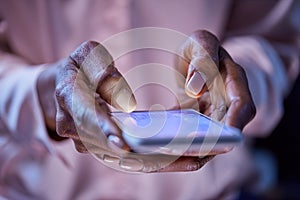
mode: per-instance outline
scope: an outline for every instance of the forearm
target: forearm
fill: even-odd
[[[49,141],[48,134],[44,119],[43,114],[44,113],[43,108],[40,103],[36,85],[39,76],[45,68],[45,65],[31,66],[24,60],[14,55],[3,52],[0,52],[0,89],[1,93],[0,104],[0,129],[1,135],[14,140],[19,140],[25,143],[38,139],[43,142],[45,146],[49,146]],[[53,128],[49,122],[49,129]],[[49,97],[48,102],[52,102]],[[53,108],[55,112],[55,106]]]
[[[35,88],[36,80],[41,70],[42,69],[38,67],[34,68],[23,68],[15,70],[14,69],[13,73],[8,73],[5,77],[1,77],[0,83],[1,87],[0,110],[0,114],[1,120],[6,129],[4,133],[1,133],[14,140],[18,140],[22,143],[27,143],[31,141],[36,139],[44,141],[46,143],[48,143],[47,138],[47,132],[45,128],[41,107],[39,105],[37,93]]]

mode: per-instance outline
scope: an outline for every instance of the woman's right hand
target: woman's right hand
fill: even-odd
[[[101,131],[98,135],[104,135],[113,143],[117,146],[125,150],[129,150],[129,148],[122,138],[120,129],[112,120],[109,113],[109,109],[106,103],[108,103],[116,108],[125,112],[130,112],[134,110],[136,106],[136,101],[129,86],[120,73],[114,66],[113,60],[111,56],[103,46],[96,42],[86,42],[81,45],[65,59],[55,64],[41,74],[38,80],[37,87],[47,126],[51,129],[57,132],[58,136],[65,138],[70,138],[74,141],[77,151],[84,153],[88,152],[87,145],[91,148],[96,148],[97,144],[92,141],[97,139],[93,137],[98,134],[87,135],[78,133],[82,127],[86,132]],[[52,97],[56,99],[53,101],[49,101]]]
[[[202,158],[195,157],[160,155],[143,155],[131,152],[130,148],[126,143],[122,136],[122,132],[110,116],[110,110],[107,104],[125,112],[130,112],[134,110],[136,106],[136,100],[128,84],[114,65],[113,59],[107,50],[100,44],[96,42],[86,42],[81,45],[65,59],[55,64],[42,72],[37,81],[37,88],[42,109],[43,109],[46,124],[54,134],[53,138],[70,138],[74,141],[77,151],[84,153],[88,152],[94,155],[105,164],[116,169],[124,171],[152,172],[173,171],[192,171],[200,169],[206,162],[212,158],[210,156]]]

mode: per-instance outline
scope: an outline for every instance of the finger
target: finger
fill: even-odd
[[[107,138],[118,147],[128,150],[129,148],[122,137],[121,132],[117,125],[112,121],[110,116],[107,112],[107,110],[103,110],[96,100],[95,94],[89,86],[89,83],[86,77],[76,66],[72,59],[68,59],[64,65],[56,89],[56,98],[61,111],[61,117],[57,116],[58,130],[59,134],[64,136],[71,137],[74,141],[79,140],[84,144],[92,143],[93,144],[100,147],[107,147]],[[74,124],[75,126],[68,128],[69,124]],[[68,116],[70,116],[68,120],[62,120]],[[70,117],[72,121],[70,123]]]
[[[201,31],[194,32],[192,36],[185,42],[181,48],[180,53],[182,57],[179,61],[179,69],[182,73],[186,74],[186,81],[185,85],[186,93],[190,96],[196,98],[200,96],[210,87],[212,81],[218,72],[218,58],[219,42],[217,38],[212,34],[206,31],[201,30]],[[182,71],[187,69],[187,72]]]
[[[226,92],[224,82],[222,77],[220,73],[218,73],[218,74],[213,81],[213,82],[209,91],[210,98],[211,104],[211,109],[212,111],[210,117],[215,120],[220,121],[222,120],[225,115],[227,110],[226,99]]]
[[[79,127],[80,131],[82,131],[84,137],[89,136],[84,140],[90,139],[94,139],[99,142],[98,146],[105,146],[107,143],[106,139],[113,143],[117,146],[126,150],[130,149],[122,137],[121,131],[114,121],[112,121],[111,117],[107,111],[109,108],[103,109],[104,104],[98,104],[98,101],[96,101],[96,94],[90,89],[86,83],[85,77],[80,71],[77,75],[76,81],[74,85],[73,99],[72,103],[72,107],[74,115],[73,117],[74,121]],[[98,138],[93,138],[93,136],[98,136]],[[92,143],[94,141],[88,141],[88,143]]]
[[[97,103],[101,108],[102,110],[109,114],[111,113],[111,112],[107,104],[100,96],[96,94],[96,98],[95,98]]]
[[[181,157],[168,155],[156,154],[158,155],[146,155],[130,153],[121,155],[114,154],[113,152],[108,152],[104,150],[94,154],[106,165],[121,171],[140,172],[147,173],[170,172],[179,172],[196,171],[202,167],[216,155],[211,155],[200,158],[198,157],[193,157],[185,156]]]
[[[198,170],[204,166],[207,162],[211,160],[214,156],[207,156],[203,158],[195,157],[190,157],[185,156],[178,158],[176,161],[170,164],[165,167],[158,170],[157,172],[183,172],[194,171]]]
[[[86,144],[85,146],[81,141],[82,140],[74,140],[75,147],[78,152],[81,153],[88,153],[89,152],[87,146],[86,148]]]
[[[227,96],[227,102],[229,102],[228,109],[225,122],[227,125],[236,127],[242,130],[246,124],[255,116],[256,111],[254,103],[252,99],[248,84],[247,78],[245,72],[242,67],[238,65],[234,62],[226,51],[222,47],[220,50],[220,64],[222,73],[225,79],[225,85]]]
[[[210,98],[210,94],[207,92],[205,92],[202,96],[198,98],[199,112],[204,114],[205,115],[209,115],[211,111],[210,112],[211,103]]]
[[[198,158],[200,157],[191,157],[185,156],[181,157],[177,156],[161,154],[150,154],[146,155],[131,153],[132,154],[128,154],[124,157],[120,159],[122,163],[127,163],[126,167],[127,169],[131,168],[135,168],[134,163],[135,162],[128,162],[125,160],[132,160],[132,159],[141,161],[139,163],[143,163],[143,167],[140,167],[139,171],[146,173],[168,172],[190,171],[194,171],[198,169],[205,164]]]
[[[79,140],[80,139],[78,134],[77,133],[75,124],[71,115],[72,99],[68,94],[72,94],[74,81],[76,79],[76,75],[78,70],[71,64],[67,61],[64,61],[59,71],[56,82],[57,82],[55,90],[56,104],[56,130],[59,136],[69,138],[71,138],[75,140]]]
[[[136,101],[132,91],[128,84],[119,71],[115,68],[113,58],[105,48],[105,47],[98,43],[89,41],[84,43],[71,54],[70,57],[83,72],[89,81],[93,90],[100,94],[101,98],[116,108],[126,112],[130,112],[136,109]]]

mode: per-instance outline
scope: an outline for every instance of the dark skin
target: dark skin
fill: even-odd
[[[127,159],[134,159],[143,163],[146,167],[136,170],[141,172],[194,171],[200,169],[203,165],[213,158],[213,156],[200,157],[183,156],[179,157],[162,155],[159,160],[154,156],[129,153],[131,150],[122,137],[120,128],[114,122],[111,118],[107,104],[110,104],[125,112],[129,112],[133,110],[135,106],[135,100],[128,85],[120,73],[115,67],[113,62],[110,62],[110,55],[98,42],[85,42],[80,46],[65,59],[53,65],[40,74],[37,83],[37,89],[46,124],[49,130],[50,136],[56,140],[60,140],[66,138],[71,138],[74,142],[77,151],[84,153],[90,152],[100,156],[105,155],[110,155],[117,158],[121,162]],[[218,120],[224,120],[226,125],[237,127],[242,130],[247,123],[255,116],[255,107],[249,89],[246,76],[242,67],[235,63],[226,51],[221,47],[217,38],[207,31],[200,30],[195,32],[190,38],[204,48],[216,65],[225,89],[224,95],[221,100],[216,105],[207,98],[207,94],[211,88],[217,88],[214,85],[215,73],[207,74],[206,78],[206,83],[194,98],[198,99],[200,109],[203,113],[213,116],[215,112]],[[193,50],[189,47],[183,45],[183,57],[178,60],[178,69],[188,80],[198,68],[194,66],[192,70],[190,64],[195,57],[186,57],[187,54],[194,55],[195,48]],[[129,93],[121,94],[130,98],[129,104],[121,106],[114,99],[114,91],[117,90],[117,96],[120,89],[116,89],[119,81],[123,81],[121,85]],[[104,57],[101,61],[96,61],[92,68],[95,71],[89,72],[90,68],[86,68],[84,61],[95,50],[98,57]],[[81,121],[86,122],[84,130],[84,134],[79,134],[76,128]],[[93,134],[89,134],[98,128],[101,130],[101,135]],[[74,110],[74,104],[76,108],[77,104],[74,103],[74,97],[79,102],[78,111]],[[78,76],[80,69],[83,69],[83,76]],[[100,137],[103,141],[99,143],[95,142]],[[158,162],[164,163],[167,160],[166,164],[158,165]],[[74,89],[74,85],[78,85],[78,90]],[[94,119],[91,113],[96,113]],[[100,52],[96,49],[100,47]]]
[[[177,68],[188,80],[195,72],[199,71],[206,74],[206,84],[201,88],[197,94],[190,93],[186,90],[189,96],[193,97],[198,99],[199,106],[199,110],[203,113],[209,116],[213,115],[216,120],[223,120],[226,125],[236,127],[242,130],[247,123],[255,116],[256,110],[250,92],[246,75],[244,69],[232,60],[230,56],[220,44],[218,40],[214,35],[207,31],[200,30],[193,33],[190,37],[193,43],[192,49],[187,42],[183,46],[183,56],[179,58]],[[198,51],[201,51],[204,50],[203,54],[208,54],[211,58],[211,62],[202,62],[201,56],[205,57],[205,55],[198,55]],[[209,97],[209,95],[220,95],[215,106]],[[222,82],[222,86],[216,86],[215,78],[220,78]],[[218,93],[214,93],[213,89],[217,89],[221,87],[224,91],[216,90],[219,92],[224,92],[223,96]],[[207,64],[215,64],[215,69]],[[198,66],[194,66],[192,63],[199,64]],[[199,45],[201,49],[198,48]],[[188,51],[191,53],[186,53]]]

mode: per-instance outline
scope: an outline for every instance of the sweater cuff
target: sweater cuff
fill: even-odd
[[[38,98],[36,87],[36,82],[39,75],[45,68],[45,64],[39,66],[18,68],[0,78],[1,91],[0,106],[0,116],[2,123],[0,126],[0,130],[5,133],[7,139],[23,145],[39,144],[49,152],[54,154],[54,150],[51,144],[45,124],[41,107]]]

